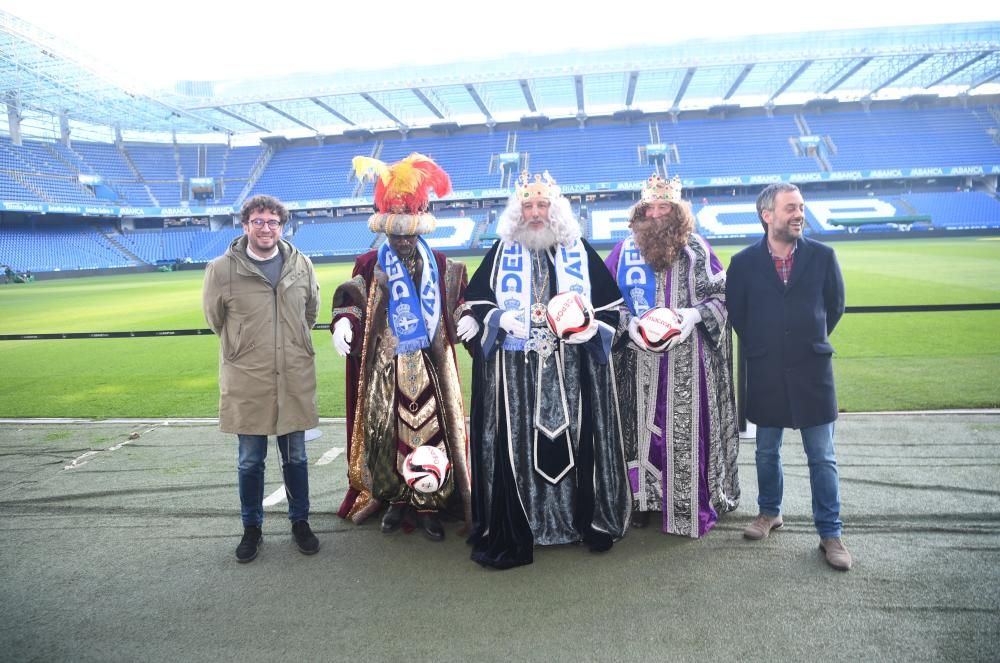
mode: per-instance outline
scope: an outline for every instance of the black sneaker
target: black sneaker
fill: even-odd
[[[236,550],[236,558],[239,563],[247,563],[252,561],[257,557],[262,541],[262,533],[261,528],[252,526],[244,527],[244,534]]]
[[[297,520],[292,525],[292,532],[293,538],[300,552],[307,555],[311,555],[317,553],[320,547],[317,537],[313,534],[307,521],[303,520]]]

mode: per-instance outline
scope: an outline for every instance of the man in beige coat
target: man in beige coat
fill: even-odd
[[[235,554],[241,564],[256,559],[262,539],[264,472],[268,435],[277,435],[293,538],[302,554],[315,554],[320,547],[308,524],[309,504],[307,466],[304,431],[318,425],[315,366],[311,330],[318,314],[319,290],[311,261],[281,237],[289,211],[274,197],[259,195],[251,198],[242,206],[241,217],[244,235],[234,240],[224,255],[210,262],[206,268],[203,293],[203,307],[206,320],[220,340],[220,430],[239,436],[238,476],[244,534]]]

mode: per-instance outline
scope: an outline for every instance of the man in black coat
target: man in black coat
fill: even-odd
[[[853,559],[841,540],[839,481],[833,439],[837,408],[829,336],[845,311],[844,284],[833,249],[802,236],[806,213],[803,198],[796,186],[784,183],[770,185],[759,194],[756,206],[766,237],[733,256],[727,274],[726,301],[730,319],[743,344],[747,374],[746,418],[756,424],[756,457],[759,514],[743,534],[748,539],[761,540],[783,525],[781,510],[783,480],[780,451],[783,428],[799,428],[808,460],[814,520],[828,564],[839,570],[849,570]]]

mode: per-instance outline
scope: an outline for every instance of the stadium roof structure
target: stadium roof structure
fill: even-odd
[[[540,125],[555,119],[605,117],[636,118],[643,114],[738,108],[770,108],[814,102],[829,103],[990,94],[1000,92],[1000,21],[694,40],[658,46],[610,50],[581,50],[555,55],[481,60],[429,67],[408,66],[379,71],[338,70],[327,74],[295,74],[276,79],[179,83],[173,91],[155,93],[92,63],[88,56],[14,16],[0,11],[0,97],[28,135],[59,136],[61,128],[79,138],[120,130],[126,138],[215,135],[245,138],[331,136],[390,130],[449,129],[512,122]]]

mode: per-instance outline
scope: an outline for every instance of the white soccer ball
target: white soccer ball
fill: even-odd
[[[579,332],[587,331],[592,325],[597,324],[593,306],[579,294],[573,291],[567,291],[556,295],[551,298],[548,304],[546,315],[549,327],[557,337],[564,340]]]
[[[667,352],[679,343],[682,333],[680,316],[671,308],[657,307],[649,310],[642,315],[637,324],[638,332],[649,349],[656,352]]]
[[[402,472],[405,482],[417,492],[428,494],[436,492],[445,484],[450,467],[450,462],[445,452],[433,445],[425,445],[419,447],[406,456],[403,463]]]

